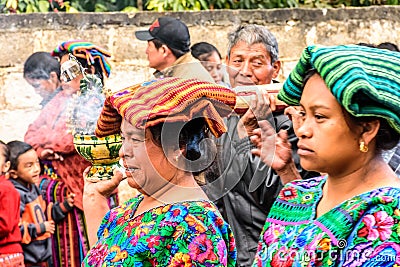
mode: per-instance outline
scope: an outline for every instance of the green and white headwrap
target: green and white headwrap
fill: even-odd
[[[386,119],[390,125],[400,134],[400,52],[395,52],[387,50],[354,45],[330,46],[320,46],[314,45],[308,47],[304,50],[298,63],[285,82],[283,88],[278,94],[278,98],[290,105],[298,105],[303,91],[302,84],[307,71],[313,68],[317,70],[334,96],[343,107],[351,114],[356,117],[369,116],[374,116]]]

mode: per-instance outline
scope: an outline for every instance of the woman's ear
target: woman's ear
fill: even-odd
[[[0,171],[3,173],[7,173],[10,167],[10,161],[6,161],[4,165],[3,166],[2,170]]]
[[[52,71],[51,73],[50,71],[49,77],[50,75],[50,80],[53,82],[60,80],[59,79],[56,72]]]
[[[54,83],[54,90],[56,90],[60,85],[60,78],[58,77],[56,72],[52,71],[51,73],[50,71],[50,76],[49,80],[50,80],[53,85]]]
[[[377,119],[369,122],[366,122],[362,124],[363,130],[361,134],[360,142],[361,141],[365,142],[365,145],[369,145],[372,139],[373,140],[375,138],[379,130],[380,126],[380,121]]]

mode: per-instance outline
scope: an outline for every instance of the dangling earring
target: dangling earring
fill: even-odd
[[[361,141],[359,146],[359,150],[364,153],[368,152],[368,147],[365,143],[364,141]]]
[[[177,163],[179,159],[179,155],[176,155],[175,158],[174,158]]]

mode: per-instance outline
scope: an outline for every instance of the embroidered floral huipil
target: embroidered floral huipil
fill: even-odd
[[[147,211],[134,217],[133,215],[144,196],[140,195],[111,210],[106,214],[98,231],[98,240],[86,257],[82,266],[206,266],[236,266],[236,249],[232,231],[229,226],[223,219],[214,204],[208,201],[189,201],[163,205]]]
[[[400,217],[399,203],[400,189],[387,187],[376,189],[356,196],[342,203],[316,219],[316,207],[322,196],[322,189],[327,177],[319,177],[311,179],[293,182],[283,188],[268,217],[261,235],[257,253],[253,266],[300,266],[344,266],[348,267],[365,266],[400,266],[400,227],[399,223]]]

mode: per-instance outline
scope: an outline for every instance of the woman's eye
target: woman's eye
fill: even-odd
[[[137,144],[144,142],[144,140],[140,140],[135,138],[133,138],[131,139],[132,143]]]

